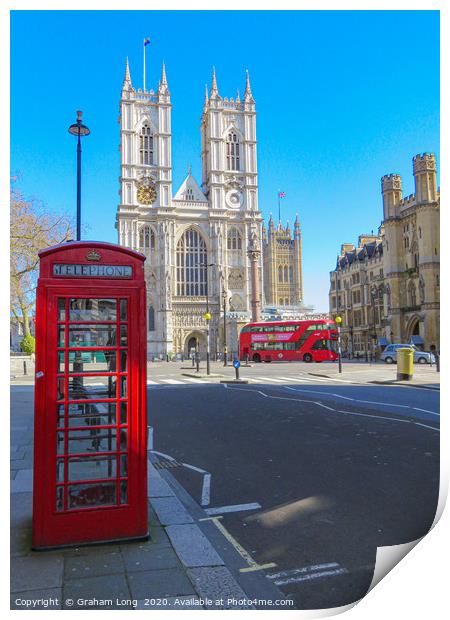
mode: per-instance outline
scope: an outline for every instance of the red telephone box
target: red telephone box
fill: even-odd
[[[37,549],[65,545],[148,537],[147,502],[146,337],[146,299],[144,275],[144,255],[114,244],[95,242],[68,242],[40,252],[40,274],[37,290],[36,317],[35,447],[34,458],[33,547]]]

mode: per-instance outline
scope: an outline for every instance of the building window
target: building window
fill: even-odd
[[[144,226],[140,228],[139,235],[139,250],[141,253],[145,253],[149,251],[153,251],[155,248],[155,234],[153,230],[148,226]]]
[[[153,136],[150,128],[148,125],[144,125],[141,130],[140,137],[140,163],[144,165],[153,165]]]
[[[229,256],[229,263],[233,266],[237,266],[241,265],[242,261],[242,239],[239,231],[237,228],[233,228],[228,232],[227,241],[227,247]]]
[[[409,305],[412,306],[416,306],[416,288],[414,284],[412,282],[409,287]]]
[[[239,171],[240,169],[240,148],[238,136],[235,132],[231,132],[227,134],[226,147],[226,155],[227,169]]]
[[[284,282],[287,283],[288,281],[288,268],[286,265],[284,268]]]
[[[155,331],[155,313],[154,308],[153,306],[149,306],[148,311],[148,331],[151,332]]]
[[[206,295],[207,285],[207,253],[205,241],[198,231],[190,227],[182,236],[177,245],[177,295],[186,296],[202,296]]]
[[[193,201],[195,200],[194,195],[194,193],[192,188],[187,188],[185,194],[185,200],[188,201]]]
[[[289,268],[289,280],[290,284],[293,284],[294,280],[293,275],[293,268],[291,265]]]
[[[283,270],[282,266],[279,266],[278,271],[278,280],[281,284],[283,281]]]

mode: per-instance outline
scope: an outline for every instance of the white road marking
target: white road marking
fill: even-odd
[[[197,467],[183,462],[182,465],[187,468],[197,472],[200,473],[205,474],[209,472]]]
[[[318,564],[295,569],[290,569],[266,575],[267,578],[272,579],[278,579],[282,577],[294,576],[294,575],[308,572],[334,568],[339,568],[341,565],[335,562],[330,563]]]
[[[210,382],[207,381],[202,381],[201,379],[191,378],[185,377],[184,380],[185,381],[193,383],[200,383],[205,384]]]
[[[285,381],[281,379],[278,379],[270,377],[262,377],[256,376],[258,377],[252,377],[253,379],[265,381],[266,383],[266,381],[270,383],[270,382],[281,383],[285,383]]]
[[[223,514],[226,513],[253,510],[261,508],[261,505],[256,502],[254,503],[249,503],[245,504],[233,505],[218,507],[208,508],[204,511],[209,515]]]
[[[304,383],[305,382],[304,379],[293,377],[280,377],[280,378],[288,381],[292,381]]]
[[[346,397],[338,394],[332,393],[326,393],[317,391],[313,391],[316,393],[319,393],[334,396],[334,397],[352,401],[365,404],[372,404],[382,406],[387,406],[401,408],[409,408],[415,410],[425,412],[434,415],[438,416],[441,414],[429,410],[423,409],[409,405],[400,404],[384,402],[365,400],[354,398]],[[287,385],[286,389],[298,392],[313,392],[312,390],[301,390],[303,389],[288,387]]]
[[[416,407],[413,407],[414,410],[425,412],[436,416],[440,416],[440,413],[436,413],[436,412],[420,408]]]
[[[184,382],[182,381],[177,380],[173,379],[161,379],[161,382],[169,384],[184,384]]]
[[[204,506],[209,505],[210,501],[210,494],[211,478],[211,474],[207,473],[203,476],[202,488],[201,501],[201,505]]]
[[[147,446],[147,451],[152,450],[153,450],[153,428],[152,426],[148,426]]]
[[[415,425],[430,429],[435,431],[440,432],[439,429],[434,427],[423,424],[418,422],[414,422]]]
[[[347,574],[348,570],[344,568],[337,569],[315,573],[308,573],[301,576],[287,578],[278,580],[274,582],[276,586],[281,586],[299,582],[306,581],[343,574]]]
[[[176,459],[173,457],[164,453],[154,450],[152,450],[152,453],[167,459],[168,460],[172,462],[176,462]]]
[[[149,380],[147,380],[147,385],[157,385],[157,382]]]
[[[393,422],[398,422],[414,424],[439,432],[439,429],[434,427],[428,426],[424,424],[420,424],[410,419],[402,419],[383,416],[373,415],[365,413],[352,412],[344,410],[338,410],[323,404],[317,401],[277,396],[266,394],[261,390],[252,390],[251,388],[245,390],[250,391],[254,391],[266,398],[303,402],[311,404],[315,404],[321,407],[336,413],[337,412],[349,415],[374,418],[375,419],[381,419]],[[287,389],[291,389],[295,391],[308,391],[295,388],[285,388]],[[242,389],[240,388],[235,388],[231,387],[228,389]]]

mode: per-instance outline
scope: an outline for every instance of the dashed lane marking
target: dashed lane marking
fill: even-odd
[[[163,383],[172,384],[184,384],[184,382],[182,381],[177,380],[173,379],[161,379],[162,384]]]

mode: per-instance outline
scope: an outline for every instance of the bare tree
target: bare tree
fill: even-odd
[[[17,178],[13,176],[11,180],[10,199],[10,277],[11,281],[10,298],[11,315],[21,324],[24,336],[30,335],[30,315],[35,303],[35,293],[37,282],[39,261],[38,252],[45,248],[72,239],[73,231],[72,222],[66,214],[58,215],[49,211],[42,202],[35,199],[26,200],[21,192],[16,186]]]

